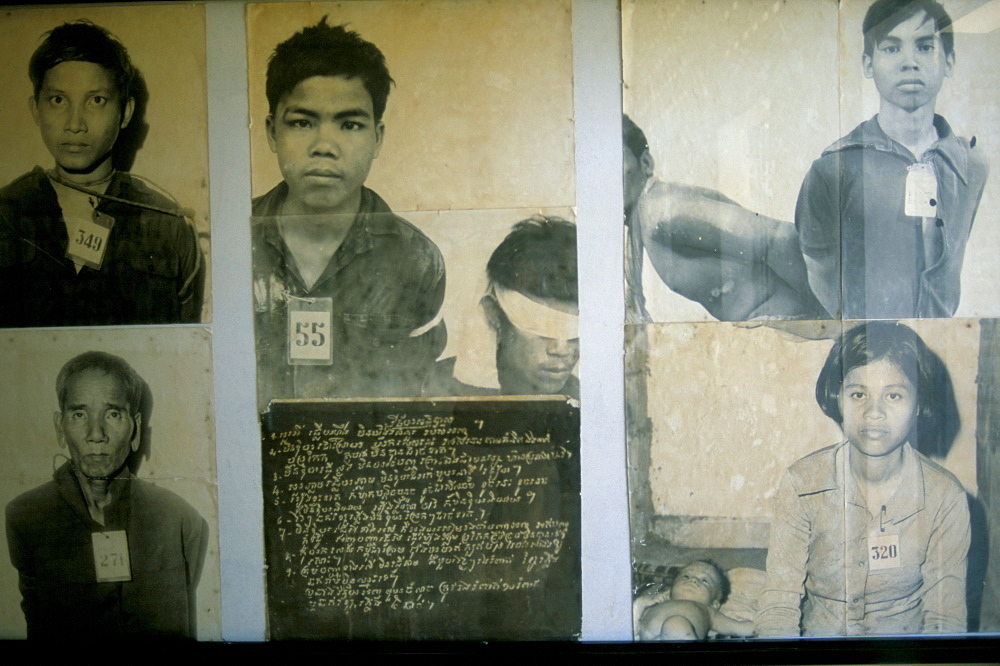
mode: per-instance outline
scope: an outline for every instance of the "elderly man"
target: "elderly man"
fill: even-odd
[[[15,498],[6,508],[6,527],[11,560],[18,571],[22,602],[29,638],[79,636],[134,636],[195,637],[195,594],[207,548],[209,527],[199,513],[175,494],[133,477],[126,461],[139,447],[142,433],[144,380],[122,359],[102,352],[89,352],[71,359],[61,370],[56,381],[59,409],[53,417],[59,446],[69,449],[70,459],[55,471],[53,480]]]

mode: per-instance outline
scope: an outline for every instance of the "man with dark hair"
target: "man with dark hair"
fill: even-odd
[[[878,114],[826,149],[804,178],[796,208],[796,224],[812,290],[831,316],[855,319],[951,317],[958,307],[964,252],[988,174],[988,165],[972,141],[956,136],[944,118],[934,113],[937,95],[956,64],[950,17],[935,0],[878,0],[869,8],[863,24],[864,39],[863,68],[865,77],[873,80],[881,98]]]
[[[62,24],[49,32],[30,60],[29,72],[34,92],[28,103],[44,142],[56,165],[49,172],[38,167],[0,190],[0,327],[146,324],[200,321],[206,269],[194,227],[175,202],[152,190],[137,177],[115,170],[112,156],[120,133],[133,120],[139,76],[122,44],[105,29],[85,21]]]
[[[517,223],[492,254],[486,268],[489,285],[481,303],[489,326],[496,333],[496,365],[501,394],[530,395],[560,394],[579,399],[579,383],[573,372],[579,359],[576,225],[560,218],[536,216]],[[464,384],[452,377],[456,358],[448,358],[439,362],[434,375],[424,388],[424,396],[461,395],[492,395],[498,391]]]
[[[645,252],[659,276],[671,290],[702,305],[714,317],[725,322],[763,318],[803,318],[819,316],[821,309],[809,291],[805,268],[792,224],[754,213],[715,190],[662,181],[654,177],[654,161],[642,130],[627,116],[623,116],[623,163],[624,167],[626,318],[627,323],[647,323],[652,320],[646,310],[641,278],[643,257]]]
[[[142,436],[145,383],[123,359],[103,352],[89,352],[71,359],[61,370],[56,381],[59,407],[53,418],[60,447],[69,448],[70,459],[56,470],[53,480],[12,500],[6,507],[7,538],[12,564],[17,568],[29,638],[120,635],[176,637],[196,637],[195,595],[207,550],[209,526],[196,510],[175,494],[133,477],[126,461],[139,447]]]
[[[258,397],[262,408],[272,398],[305,397],[366,397],[419,395],[421,384],[446,343],[445,327],[439,316],[445,285],[445,265],[436,245],[415,227],[393,213],[379,195],[363,185],[381,147],[384,131],[382,117],[392,81],[380,50],[343,26],[328,26],[325,17],[317,24],[304,29],[276,47],[268,66],[266,89],[270,107],[266,128],[270,148],[277,156],[284,181],[253,202],[254,280],[259,378]]]

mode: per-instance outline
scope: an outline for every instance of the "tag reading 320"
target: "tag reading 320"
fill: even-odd
[[[899,535],[882,535],[868,537],[869,571],[875,571],[889,569],[895,569],[900,567],[900,556]]]
[[[114,218],[95,210],[91,221],[83,221],[71,231],[66,256],[77,263],[99,271],[102,265],[111,230],[115,222]]]
[[[131,581],[131,576],[128,543],[125,529],[102,532],[93,532],[92,536],[96,577],[97,582],[126,582]]]
[[[332,365],[332,347],[330,334],[332,322],[332,298],[293,298],[288,298],[288,363],[294,365]]]

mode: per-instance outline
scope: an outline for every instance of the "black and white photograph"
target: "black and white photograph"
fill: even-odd
[[[976,317],[997,315],[994,284],[1000,277],[1000,229],[994,208],[1000,190],[988,167],[1000,160],[1000,143],[989,132],[997,123],[995,54],[1000,46],[1000,17],[987,0],[897,0],[701,2],[623,2],[625,269],[627,321],[634,322],[841,318]]]
[[[9,99],[0,112],[0,138],[6,150],[0,173],[0,276],[5,286],[0,299],[0,327],[83,326],[194,323],[210,320],[207,111],[203,6],[31,8],[0,12],[0,30],[5,36],[0,79]]]
[[[997,374],[994,320],[802,321],[761,324],[693,323],[629,327],[628,391],[640,404],[632,405],[628,419],[635,639],[640,640],[713,640],[737,637],[859,636],[998,631],[997,570],[988,536],[997,531],[990,424],[996,409],[990,397]]]
[[[248,12],[249,85],[252,123],[254,297],[256,316],[259,409],[263,411],[271,398],[369,397],[446,395],[579,393],[572,375],[577,360],[575,230],[570,223],[574,198],[571,52],[568,3],[527,1],[510,3],[369,3],[252,5]],[[551,250],[560,285],[531,287],[486,277],[489,260],[510,233],[512,244],[528,243],[539,258]],[[557,340],[551,348],[507,353],[513,331]],[[530,364],[543,370],[530,378],[513,366]],[[521,45],[537,30],[537,46],[525,51]],[[546,318],[525,331],[523,319]]]
[[[0,634],[5,638],[133,637],[215,640],[221,639],[219,558],[210,334],[201,328],[166,328],[39,331],[6,331],[0,349],[0,363],[21,380],[4,385],[0,405],[7,428],[0,449],[9,464],[0,481],[0,502],[5,506],[4,565],[0,567]]]

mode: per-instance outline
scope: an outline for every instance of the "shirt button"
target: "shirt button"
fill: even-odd
[[[859,601],[859,599],[858,598],[854,598],[853,600],[852,598],[852,603],[858,603]]]
[[[859,561],[858,564],[858,566],[863,568],[865,564],[865,562],[863,561]]]

